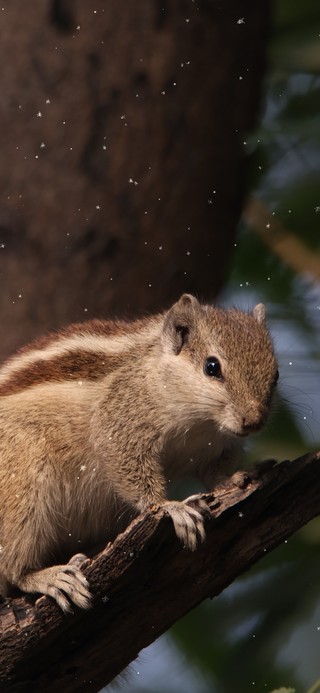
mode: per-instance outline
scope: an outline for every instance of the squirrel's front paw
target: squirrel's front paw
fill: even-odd
[[[205,517],[211,515],[209,507],[206,502],[197,496],[193,496],[181,502],[175,501],[167,501],[163,506],[165,511],[172,519],[177,537],[186,547],[193,551],[197,548],[197,544],[199,540],[203,542],[205,538],[205,534],[204,523]]]
[[[70,600],[80,608],[89,608],[91,605],[91,595],[88,588],[88,583],[85,577],[76,565],[70,563],[65,565],[58,565],[25,575],[23,579],[16,583],[23,591],[30,592],[37,592],[50,596],[54,599],[64,612],[68,612],[72,611]]]

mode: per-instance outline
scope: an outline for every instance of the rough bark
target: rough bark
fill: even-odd
[[[211,299],[221,287],[232,248],[243,196],[245,138],[257,115],[264,62],[269,5],[251,0],[205,0],[191,1],[143,0],[134,1],[35,0],[31,3],[4,0],[0,9],[1,31],[0,53],[1,71],[0,129],[1,133],[0,183],[0,308],[2,324],[0,358],[44,329],[51,329],[65,322],[107,314],[136,314],[165,306],[185,290]]]
[[[108,547],[89,562],[84,570],[94,595],[94,606],[89,612],[79,611],[67,617],[45,596],[36,602],[21,596],[1,608],[0,671],[0,690],[6,692],[39,691],[72,693],[98,690],[112,679],[149,644],[184,614],[206,598],[216,596],[254,563],[286,539],[300,527],[320,513],[320,452],[269,468],[250,478],[245,488],[239,488],[231,479],[215,498],[211,494],[212,516],[206,525],[207,539],[194,554],[183,549],[176,538],[169,519],[159,510],[140,517]]]

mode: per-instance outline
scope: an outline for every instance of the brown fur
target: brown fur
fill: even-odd
[[[0,383],[0,396],[14,394],[21,391],[38,384],[52,382],[65,382],[76,380],[97,380],[107,375],[107,373],[118,367],[122,361],[123,357],[114,356],[111,358],[106,359],[103,354],[78,349],[74,349],[49,360],[44,360],[38,359],[28,366],[18,371],[2,383]]]
[[[177,537],[193,551],[204,536],[204,517],[209,508],[193,498],[183,502],[168,501],[166,488],[169,481],[184,474],[197,474],[209,488],[227,474],[238,461],[241,451],[241,437],[261,428],[269,413],[277,369],[270,336],[264,324],[262,306],[255,310],[254,315],[202,306],[191,296],[185,295],[167,313],[131,323],[95,321],[73,326],[37,341],[10,359],[0,371],[0,413],[1,425],[0,452],[0,593],[6,594],[13,584],[26,591],[50,594],[64,610],[70,609],[69,600],[82,607],[90,605],[90,594],[82,573],[74,563],[55,565],[55,561],[115,536],[127,511],[141,512],[155,504],[162,505],[173,521]],[[221,378],[210,377],[203,372],[207,356],[218,357],[221,367]]]

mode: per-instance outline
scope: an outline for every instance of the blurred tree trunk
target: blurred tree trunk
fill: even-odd
[[[0,9],[1,31],[0,56],[1,63],[0,258],[0,283],[2,334],[1,358],[42,330],[56,327],[65,322],[110,314],[133,315],[162,307],[186,289],[210,300],[219,291],[225,277],[243,197],[245,133],[252,127],[257,114],[268,20],[268,3],[257,3],[253,0],[203,1],[138,0],[134,2],[96,0],[94,4],[79,0],[35,0],[31,3],[4,0]]]

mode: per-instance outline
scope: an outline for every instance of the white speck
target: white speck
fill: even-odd
[[[47,98],[45,103],[48,104],[52,103],[51,102],[49,98]]]
[[[210,197],[208,200],[208,204],[213,204],[213,201]]]
[[[191,254],[190,250],[189,252],[188,250],[186,253],[187,256],[190,256]]]
[[[158,248],[160,252],[163,248],[163,246],[160,246]]]
[[[290,360],[289,365],[290,366],[294,365],[293,364]]]
[[[82,386],[83,382],[82,380],[79,380],[78,383],[79,386]]]
[[[102,147],[103,150],[106,150],[107,148],[106,144],[105,146],[104,144]]]
[[[244,18],[243,16],[241,19],[240,17],[237,21],[237,24],[240,25],[245,23]]]
[[[126,119],[126,115],[124,114],[120,116],[121,121],[122,120],[125,120]]]
[[[109,596],[108,598],[105,594],[102,598],[102,602],[105,603],[107,603],[109,600]]]
[[[266,224],[266,228],[268,228],[269,229],[271,225],[272,224],[268,223]]]
[[[41,142],[40,147],[41,148],[45,148],[46,146],[47,145],[43,142]]]
[[[238,517],[241,518],[245,517],[244,516],[243,512],[239,511],[238,513]]]
[[[81,473],[82,472],[86,470],[86,465],[81,465],[80,468]]]
[[[3,547],[4,546],[0,545],[0,555],[3,551]]]
[[[247,145],[247,141],[243,141],[243,145]]]
[[[79,24],[76,28],[77,32],[78,31],[80,30],[80,26]]]
[[[239,80],[243,80],[243,76],[239,76]]]
[[[40,111],[37,112],[37,117],[42,118],[42,112]]]
[[[96,209],[99,210],[101,209],[100,205],[96,205]]]
[[[165,95],[165,93],[167,92],[163,91],[162,90],[161,95]]]
[[[320,211],[320,206],[316,206],[315,209],[316,213],[319,213]]]
[[[188,18],[184,21],[186,21],[186,23],[190,22],[190,19]]]

